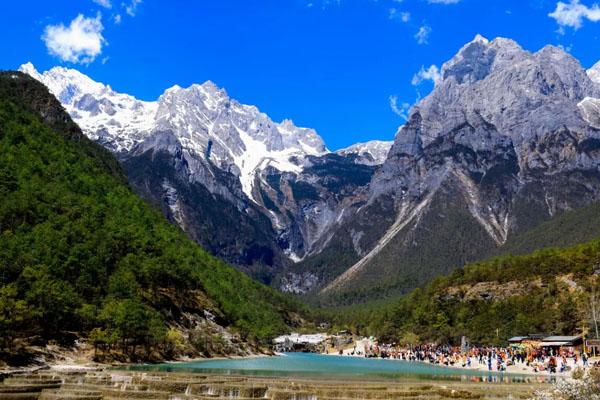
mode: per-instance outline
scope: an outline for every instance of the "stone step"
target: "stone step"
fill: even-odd
[[[44,389],[52,389],[60,387],[60,383],[54,383],[44,384],[40,383],[40,384],[14,384],[9,385],[5,384],[0,386],[0,393],[24,393],[28,392],[31,393],[36,392],[40,392]]]
[[[207,383],[203,384],[193,384],[188,387],[187,393],[191,395],[199,395],[213,397],[238,398],[238,397],[259,398],[264,398],[269,388],[266,386],[258,386],[250,384],[243,385],[239,384],[232,385],[226,384],[214,384]]]
[[[148,386],[152,390],[162,391],[166,391],[172,393],[185,393],[190,385],[195,385],[203,383],[196,381],[191,382],[183,381],[144,381],[144,384]]]
[[[215,397],[209,396],[179,395],[172,395],[170,399],[171,400],[204,400],[227,399],[231,400],[232,398],[230,397]],[[233,399],[238,400],[255,400],[256,398],[237,397],[233,398]]]
[[[132,399],[161,399],[168,400],[171,394],[172,393],[167,392],[149,391],[125,390],[115,390],[109,389],[107,390],[102,390],[103,397],[106,398]]]
[[[19,392],[17,393],[13,392],[9,393],[5,392],[0,392],[0,400],[37,400],[40,394],[39,392]]]
[[[38,384],[61,384],[63,380],[59,379],[36,379],[28,378],[10,377],[5,379],[3,383],[4,385],[13,386],[21,385]]]
[[[104,385],[92,384],[85,384],[67,383],[62,385],[61,388],[71,390],[103,391],[107,390],[144,391],[154,390],[147,385],[129,384],[117,383],[112,383]]]
[[[58,400],[62,399],[75,400],[102,400],[103,396],[101,392],[80,391],[76,391],[56,389],[57,390],[43,390],[38,400]]]

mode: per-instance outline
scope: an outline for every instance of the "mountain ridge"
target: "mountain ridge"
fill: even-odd
[[[346,185],[364,186],[376,166],[383,161],[391,143],[375,141],[334,153],[330,152],[314,130],[296,127],[290,119],[275,123],[253,106],[243,105],[229,98],[225,91],[209,81],[183,88],[176,85],[166,90],[156,102],[141,102],[128,95],[116,93],[107,85],[95,82],[76,71],[58,67],[40,74],[31,63],[26,63],[20,69],[48,85],[89,137],[114,152],[123,163],[133,185],[140,194],[159,208],[193,238],[216,254],[238,265],[245,271],[267,283],[282,269],[289,267],[303,258],[326,236],[327,227],[340,212],[338,203],[349,194]],[[232,240],[236,224],[242,226],[247,238]],[[319,184],[328,165],[332,171],[325,185]],[[156,171],[163,176],[150,179],[143,176],[139,170],[145,170],[148,178]],[[213,236],[205,229],[210,226],[218,230]],[[197,209],[198,202],[202,203],[209,213]],[[224,227],[222,220],[230,221],[231,228]],[[223,216],[220,208],[229,211]],[[358,173],[355,179],[349,171]]]
[[[458,54],[442,66],[442,77],[431,93],[412,109],[408,122],[400,129],[386,161],[375,174],[370,186],[369,205],[374,208],[379,198],[391,197],[396,205],[387,212],[396,214],[396,222],[390,225],[368,254],[360,258],[323,290],[322,294],[333,292],[353,281],[366,280],[365,272],[391,240],[412,237],[425,227],[421,223],[440,188],[452,181],[460,200],[469,211],[466,217],[471,218],[486,231],[498,247],[517,231],[525,231],[540,222],[566,210],[580,207],[598,198],[599,180],[598,167],[600,160],[596,144],[599,133],[580,112],[580,101],[598,96],[598,89],[575,59],[559,48],[547,46],[535,53],[526,52],[512,40],[500,38],[491,41],[479,36],[459,50]],[[518,214],[520,209],[537,208],[542,205],[547,209],[533,218]],[[413,251],[407,243],[396,243],[393,248],[404,249],[394,256],[404,258]],[[377,261],[380,272],[384,265],[404,264],[386,256]],[[469,260],[459,257],[449,262],[458,266]],[[410,230],[398,236],[403,227]]]
[[[212,83],[187,88],[173,87],[165,92],[156,128],[120,157],[134,186],[191,236],[216,254],[235,263],[251,275],[284,290],[301,294],[320,292],[320,297],[335,297],[337,292],[375,292],[380,284],[402,293],[439,274],[486,256],[508,241],[571,209],[577,209],[597,200],[600,192],[600,85],[595,81],[597,65],[585,71],[576,59],[558,47],[548,46],[531,53],[512,40],[500,37],[491,41],[479,35],[443,65],[432,92],[413,107],[406,123],[398,130],[393,143],[373,141],[330,152],[314,131],[295,127],[290,121],[276,124],[250,106],[238,105]],[[222,226],[219,214],[196,212],[195,206],[201,202],[210,210],[229,207],[230,219],[249,229],[244,237],[231,240],[234,231]],[[214,143],[209,135],[195,137],[195,127],[228,126]],[[247,137],[260,139],[261,150],[225,154],[221,149],[252,149]],[[284,141],[295,134],[308,138],[308,150],[298,140]],[[218,239],[201,230],[210,225],[219,231]],[[282,135],[279,129],[294,131],[290,136]],[[263,155],[289,148],[273,157]],[[229,114],[227,105],[237,110]]]

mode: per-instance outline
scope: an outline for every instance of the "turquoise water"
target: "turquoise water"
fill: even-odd
[[[533,378],[519,375],[492,373],[454,368],[447,368],[425,363],[413,362],[398,360],[387,360],[352,357],[332,356],[307,353],[287,353],[281,356],[235,359],[202,360],[189,362],[161,364],[154,366],[136,366],[131,369],[140,369],[242,375],[281,376],[316,376],[337,378],[344,377],[376,377],[387,378],[410,377],[428,379],[459,379],[491,381],[528,381]]]

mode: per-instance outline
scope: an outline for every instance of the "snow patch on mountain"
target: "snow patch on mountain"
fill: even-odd
[[[356,156],[355,161],[357,163],[369,165],[378,165],[383,164],[393,144],[393,141],[381,141],[376,140],[363,143],[358,143],[343,149],[336,151],[337,154],[345,156],[354,155]]]
[[[30,62],[21,66],[19,70],[42,82],[59,100],[74,120],[90,139],[100,142],[114,152],[128,151],[152,131],[154,124],[154,115],[157,109],[157,103],[138,100],[129,95],[115,92],[111,87],[94,81],[77,70],[60,67],[55,67],[41,74],[35,68]]]
[[[244,192],[250,199],[254,199],[253,190],[256,174],[270,166],[284,172],[298,173],[302,171],[304,158],[309,155],[317,156],[329,153],[322,139],[314,130],[295,126],[290,119],[277,124],[254,106],[244,105],[229,97],[226,91],[210,81],[185,88],[176,85],[166,90],[157,101],[141,101],[129,95],[116,92],[109,86],[95,81],[76,70],[57,66],[40,74],[30,62],[21,66],[19,70],[41,81],[61,102],[67,111],[79,125],[87,136],[116,153],[129,153],[153,135],[166,133],[174,135],[188,154],[209,161],[221,169],[238,176]]]
[[[590,79],[596,84],[600,85],[600,61],[597,63],[589,69],[587,70],[587,74]]]
[[[595,128],[600,130],[600,99],[589,97],[585,97],[578,105],[578,106],[585,121]]]

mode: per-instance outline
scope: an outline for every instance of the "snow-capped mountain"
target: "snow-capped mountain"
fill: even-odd
[[[94,81],[77,70],[57,67],[40,74],[30,62],[21,66],[20,70],[43,82],[61,102],[71,116],[91,139],[99,142],[116,153],[130,152],[149,137],[158,132],[169,132],[175,135],[181,143],[184,150],[211,161],[222,170],[228,171],[239,177],[244,192],[251,200],[255,174],[270,166],[280,171],[298,172],[302,171],[302,160],[308,155],[318,156],[328,153],[323,141],[314,130],[296,127],[289,119],[277,124],[254,106],[244,105],[230,98],[225,91],[209,81],[183,88],[176,85],[168,89],[155,101],[148,102],[139,100],[129,95],[115,92],[111,87]]]
[[[62,67],[55,67],[43,73],[39,73],[33,65],[29,62],[22,65],[19,70],[42,82],[59,100],[73,119],[91,139],[102,143],[114,152],[129,151],[133,146],[143,140],[153,129],[155,125],[154,117],[158,108],[158,103],[141,101],[129,95],[115,92],[111,87],[94,81],[85,75],[76,70]]]
[[[253,106],[242,104],[228,96],[227,92],[210,81],[185,88],[176,85],[168,89],[155,101],[141,101],[129,95],[116,92],[110,86],[96,82],[78,71],[58,66],[40,74],[30,62],[19,69],[44,83],[59,100],[88,137],[100,143],[118,155],[132,185],[138,193],[161,208],[166,215],[189,235],[213,253],[237,265],[266,282],[270,282],[280,270],[316,251],[326,238],[329,229],[343,213],[344,204],[361,188],[367,185],[374,171],[373,165],[382,163],[382,143],[363,146],[364,154],[335,155],[329,152],[319,135],[313,129],[296,127],[290,119],[277,123]],[[298,286],[285,283],[290,290],[299,291]]]
[[[393,144],[393,141],[382,141],[375,140],[367,142],[355,144],[343,149],[337,150],[336,153],[345,156],[349,156],[351,155],[355,157],[355,162],[368,165],[380,165],[384,163]]]
[[[254,276],[281,289],[297,293],[314,292],[349,299],[356,294],[365,298],[405,291],[465,263],[491,255],[510,240],[571,209],[576,209],[600,199],[600,63],[586,71],[574,57],[551,45],[530,53],[511,40],[500,38],[490,41],[478,35],[443,66],[433,92],[413,107],[407,123],[398,130],[394,141],[357,144],[331,154],[314,130],[296,127],[290,120],[276,123],[255,107],[241,104],[211,82],[184,88],[175,86],[165,91],[155,102],[145,102],[116,92],[76,71],[57,67],[40,75],[30,63],[21,69],[45,83],[88,135],[118,154],[133,189],[162,209],[165,215],[208,250],[237,265]]]

